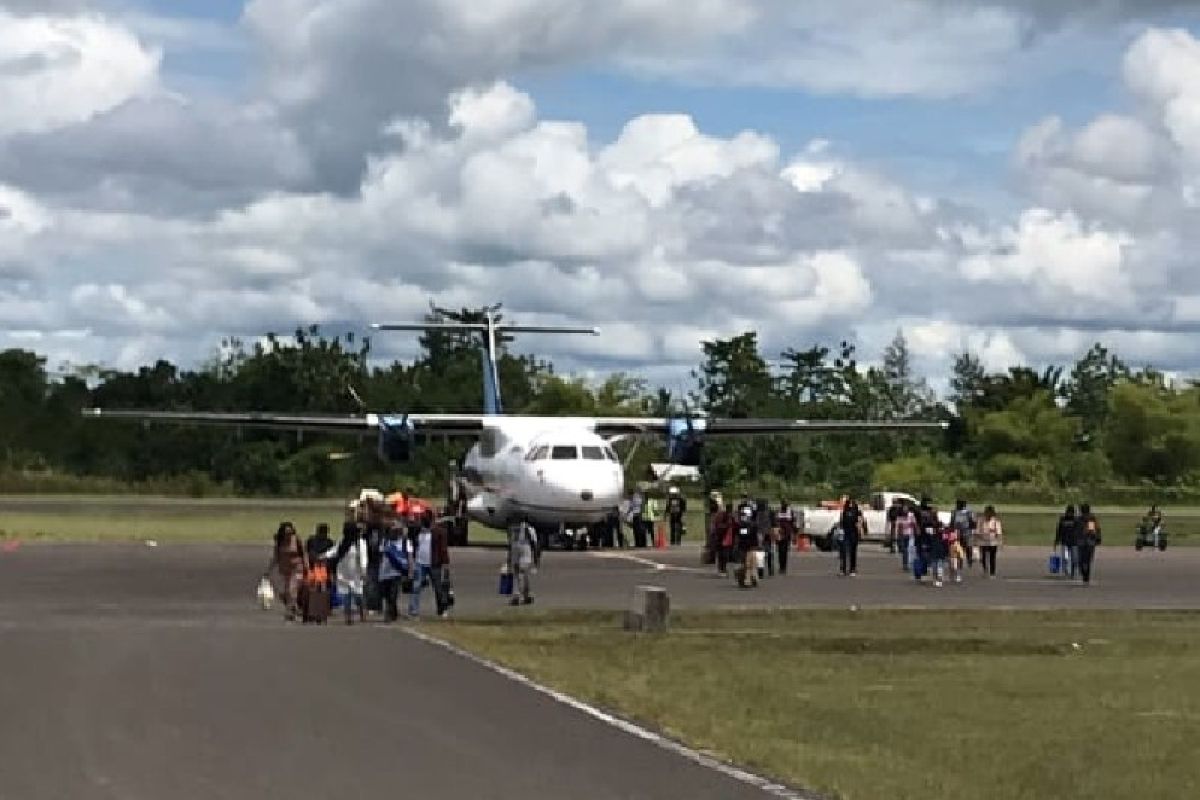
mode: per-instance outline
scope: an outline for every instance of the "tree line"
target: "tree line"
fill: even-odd
[[[508,413],[550,415],[671,415],[701,413],[714,416],[947,421],[944,433],[828,434],[711,442],[703,450],[703,470],[710,485],[810,499],[835,493],[883,488],[1032,502],[1057,501],[1085,493],[1095,500],[1200,499],[1200,387],[1173,384],[1152,368],[1134,369],[1098,343],[1071,366],[989,372],[973,352],[957,355],[947,393],[940,397],[914,369],[907,341],[899,332],[874,366],[863,367],[854,344],[842,342],[764,355],[754,331],[733,337],[703,343],[692,392],[680,397],[629,374],[616,373],[597,383],[558,375],[548,360],[514,353],[502,338],[498,363]],[[224,340],[212,359],[190,370],[162,360],[129,372],[90,366],[52,373],[38,353],[16,349],[0,352],[0,490],[145,491],[186,494],[334,495],[365,484],[437,492],[465,447],[461,441],[423,441],[407,464],[386,464],[376,457],[371,433],[357,441],[306,434],[87,421],[79,413],[85,407],[170,410],[353,413],[365,410],[422,413],[476,411],[481,393],[478,349],[470,333],[435,330],[421,336],[419,355],[411,362],[374,363],[369,338],[325,335],[316,327],[253,342]],[[649,462],[663,459],[661,446],[642,446],[627,454],[631,482],[643,478]],[[429,320],[480,321],[482,311],[434,309]]]

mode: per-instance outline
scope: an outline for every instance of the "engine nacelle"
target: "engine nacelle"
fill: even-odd
[[[667,426],[667,454],[671,463],[686,466],[699,466],[703,455],[704,433],[706,420],[684,417],[669,420]]]
[[[380,418],[379,422],[378,445],[378,455],[384,462],[406,462],[410,460],[416,443],[413,427],[406,416]]]

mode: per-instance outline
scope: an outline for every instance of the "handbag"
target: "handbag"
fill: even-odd
[[[268,577],[263,576],[258,584],[256,591],[256,598],[258,603],[263,610],[269,610],[273,605],[275,598],[275,593]]]
[[[1058,553],[1054,553],[1049,556],[1048,563],[1048,568],[1050,573],[1056,575],[1062,571],[1062,558]]]

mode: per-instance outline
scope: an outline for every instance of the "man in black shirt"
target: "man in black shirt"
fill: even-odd
[[[666,507],[670,530],[670,543],[674,546],[681,545],[684,532],[684,517],[687,507],[686,500],[679,491],[678,487],[672,486],[669,491]]]
[[[842,510],[840,518],[840,526],[842,534],[840,552],[840,570],[842,575],[856,576],[857,560],[857,551],[861,533],[863,532],[864,518],[858,504],[853,498],[848,496]]]

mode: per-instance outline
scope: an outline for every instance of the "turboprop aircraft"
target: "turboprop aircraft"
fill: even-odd
[[[695,466],[706,438],[842,431],[937,429],[942,423],[891,421],[844,421],[789,419],[723,419],[692,415],[673,417],[549,417],[510,415],[503,412],[496,357],[498,335],[513,333],[599,334],[596,328],[531,326],[500,323],[496,307],[487,311],[481,323],[405,323],[372,325],[380,331],[468,331],[480,334],[483,381],[483,412],[478,414],[367,413],[356,415],[298,415],[249,412],[196,412],[84,409],[84,415],[91,418],[315,431],[358,435],[376,433],[380,456],[389,461],[405,461],[419,439],[426,436],[475,438],[464,459],[461,477],[470,518],[489,527],[504,529],[514,518],[526,516],[539,531],[580,528],[603,521],[620,504],[624,490],[624,470],[612,445],[623,440],[651,436],[665,438],[670,463]]]

